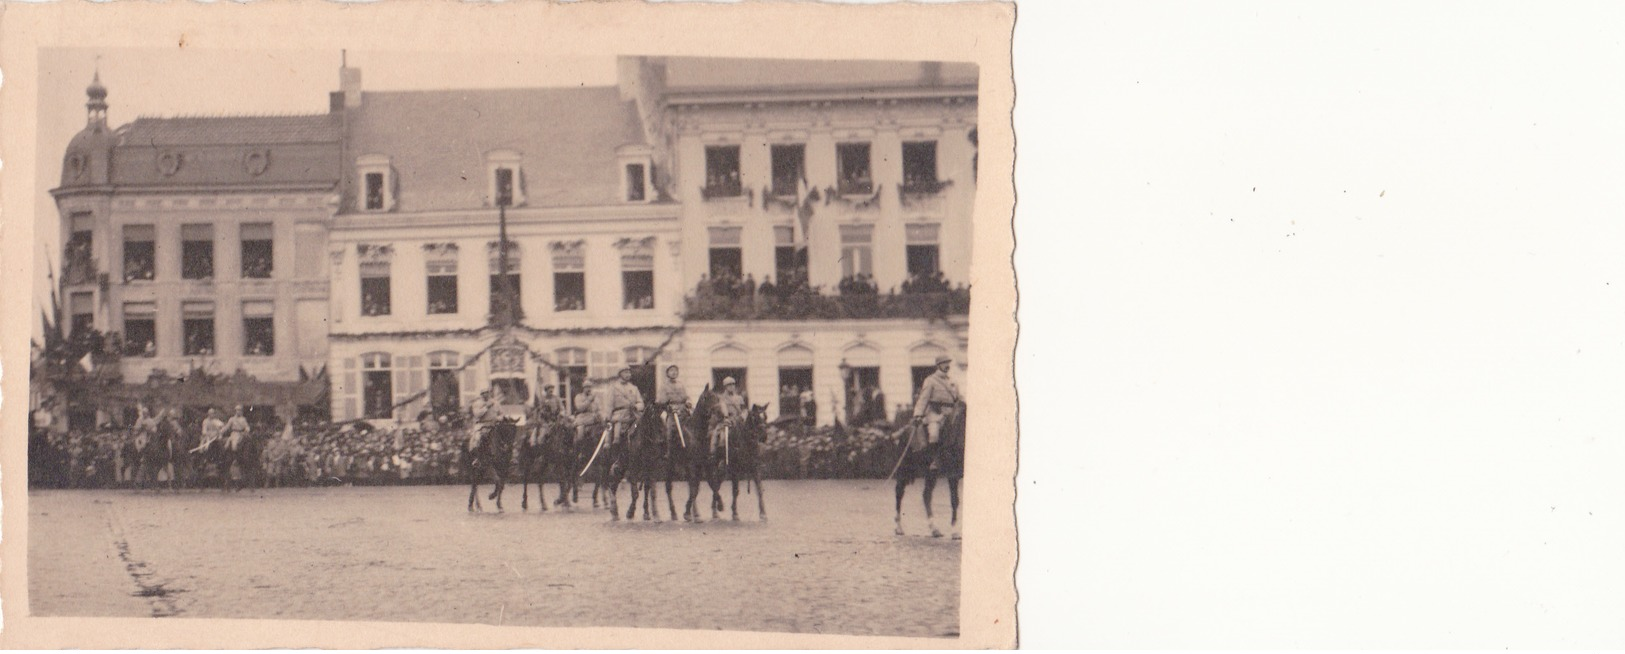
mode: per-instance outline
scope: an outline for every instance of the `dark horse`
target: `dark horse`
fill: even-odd
[[[488,498],[496,501],[496,511],[502,512],[502,492],[512,464],[518,427],[513,420],[505,418],[487,426],[485,433],[471,432],[470,440],[464,444],[465,465],[470,483],[468,512],[484,511],[478,496],[478,488],[483,477],[488,474],[493,478],[494,488]],[[471,425],[470,430],[480,430],[480,425]]]
[[[942,534],[934,522],[932,502],[933,493],[938,477],[946,479],[950,496],[951,518],[950,527],[957,526],[960,499],[959,486],[963,474],[966,404],[956,403],[955,410],[943,421],[938,442],[928,444],[926,426],[917,423],[905,429],[904,451],[894,474],[896,481],[896,534],[904,535],[901,519],[905,488],[916,478],[923,478],[922,499],[931,535],[939,538]]]
[[[528,510],[528,492],[529,484],[533,478],[537,486],[539,510],[546,511],[547,507],[543,488],[550,473],[558,479],[560,496],[554,504],[568,507],[571,502],[570,494],[575,480],[574,468],[578,461],[577,452],[573,441],[574,429],[567,421],[560,419],[549,419],[538,417],[536,421],[527,426],[525,438],[519,440],[516,453],[516,463],[519,467],[520,481],[522,488],[522,510]]]
[[[716,463],[711,456],[710,441],[710,428],[720,417],[718,406],[718,397],[707,384],[700,393],[691,412],[677,411],[673,431],[681,430],[676,434],[668,434],[668,450],[665,462],[667,496],[670,500],[674,478],[681,476],[688,481],[688,494],[683,515],[685,521],[703,521],[697,506],[697,498],[702,481],[708,482],[714,473]],[[721,509],[714,501],[713,508]]]
[[[213,462],[222,481],[222,492],[233,491],[231,470],[235,464],[242,475],[243,484],[234,489],[239,491],[246,487],[254,486],[263,475],[263,436],[250,432],[236,432],[232,436],[219,438],[211,443],[205,453],[208,459]]]
[[[747,481],[747,493],[753,483],[758,500],[760,521],[767,521],[760,470],[760,452],[767,435],[766,405],[751,405],[741,420],[732,422],[719,419],[721,413],[716,411],[711,427],[712,467],[708,481],[713,493],[713,519],[717,518],[722,507],[721,484],[724,479],[730,480],[732,488],[732,501],[729,506],[732,520],[739,520],[737,501],[741,480]]]
[[[137,489],[145,489],[149,483],[156,485],[161,472],[168,471],[168,486],[172,492],[175,488],[175,478],[179,471],[179,466],[175,464],[180,429],[173,419],[161,412],[152,428],[137,435],[136,444],[138,455],[138,463],[134,472],[133,480]]]
[[[640,497],[643,501],[643,520],[659,519],[658,507],[653,506],[656,500],[655,474],[666,468],[666,453],[665,430],[660,408],[650,404],[636,421],[632,429],[625,437],[626,475],[631,492],[631,499],[626,516],[629,520],[634,518]],[[668,480],[667,494],[669,501],[670,488]],[[675,521],[674,505],[671,510]]]

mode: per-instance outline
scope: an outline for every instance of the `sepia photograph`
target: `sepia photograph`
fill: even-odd
[[[1004,537],[967,521],[964,500],[980,485],[1011,485],[966,465],[967,442],[1014,456],[1014,425],[975,419],[972,305],[975,238],[976,213],[979,177],[1004,176],[979,158],[979,91],[986,72],[976,61],[603,53],[502,53],[342,47],[295,49],[69,46],[38,49],[32,259],[27,326],[26,505],[7,494],[7,514],[26,506],[26,609],[29,617],[289,620],[682,630],[921,638],[949,648],[961,635],[966,541]]]

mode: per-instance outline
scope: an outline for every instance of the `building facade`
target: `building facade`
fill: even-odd
[[[340,125],[328,115],[173,118],[140,118],[115,130],[107,124],[107,90],[97,78],[88,89],[88,122],[65,151],[61,184],[52,191],[59,213],[63,249],[60,293],[65,306],[58,325],[67,333],[87,327],[117,335],[120,375],[128,383],[185,376],[193,371],[252,377],[260,382],[294,384],[327,363],[328,282],[323,266],[334,191],[339,180]]]
[[[345,123],[347,171],[331,237],[333,414],[336,419],[409,420],[424,410],[464,407],[478,391],[497,385],[510,400],[527,398],[546,384],[559,386],[561,396],[573,397],[586,379],[609,379],[622,365],[650,363],[680,323],[681,299],[677,205],[654,192],[651,154],[635,107],[614,88],[361,92],[359,71],[347,70],[333,104]],[[520,356],[494,356],[487,351],[500,340],[519,347]],[[499,244],[504,222],[508,244],[505,276]],[[507,297],[518,299],[509,316]]]
[[[106,88],[91,85],[88,124],[69,147],[56,196],[62,224],[64,330],[79,324],[122,335],[124,380],[200,368],[289,383],[324,365],[331,381],[332,420],[406,421],[426,410],[463,408],[480,390],[495,387],[516,402],[551,384],[572,398],[585,380],[609,379],[624,365],[638,366],[638,383],[651,392],[664,365],[679,364],[692,394],[729,376],[777,416],[816,401],[818,423],[891,415],[945,354],[964,375],[975,167],[976,67],[925,62],[826,62],[624,57],[614,87],[363,92],[359,69],[343,68],[327,115],[140,119],[113,131],[106,124]]]
[[[705,380],[739,377],[753,402],[768,405],[774,414],[790,411],[795,390],[808,391],[821,408],[817,422],[858,421],[865,411],[891,418],[898,404],[908,403],[939,354],[956,359],[955,376],[964,373],[975,169],[977,67],[930,62],[816,62],[666,58],[636,60],[622,69],[644,78],[631,86],[656,96],[672,161],[674,194],[682,201],[683,286],[695,294],[739,295],[739,285],[756,290],[744,315],[734,307],[715,312],[715,302],[701,302],[685,329],[681,361],[691,370],[710,371]],[[776,299],[761,290],[766,285],[783,295],[790,288],[792,297]]]

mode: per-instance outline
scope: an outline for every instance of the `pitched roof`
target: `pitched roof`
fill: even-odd
[[[320,143],[335,142],[340,139],[340,125],[338,116],[327,114],[314,115],[139,118],[121,129],[121,143],[128,146],[227,145],[254,144]]]
[[[425,211],[482,207],[486,193],[486,154],[494,150],[512,150],[522,154],[522,189],[529,206],[594,206],[620,202],[620,178],[615,151],[618,146],[645,142],[634,102],[623,101],[616,87],[552,88],[363,92],[361,106],[352,110],[350,155],[381,154],[389,156],[396,175],[397,211]]]

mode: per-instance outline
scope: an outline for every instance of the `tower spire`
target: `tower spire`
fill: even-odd
[[[99,80],[99,70],[100,54],[95,57],[95,67],[93,75],[93,80],[86,90],[88,100],[86,105],[87,109],[87,125],[91,127],[106,127],[106,113],[108,106],[106,101],[107,89]]]

